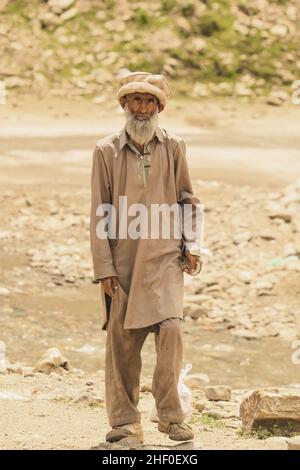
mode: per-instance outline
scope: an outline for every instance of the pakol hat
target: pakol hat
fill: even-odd
[[[134,72],[126,75],[121,78],[119,83],[120,87],[117,96],[120,103],[121,98],[128,94],[133,93],[148,93],[156,96],[163,108],[165,107],[167,98],[171,95],[171,90],[166,79],[163,75],[157,75],[146,72]]]

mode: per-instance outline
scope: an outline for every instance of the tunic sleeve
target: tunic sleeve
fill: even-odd
[[[177,203],[181,205],[182,213],[182,235],[186,249],[194,249],[201,250],[203,235],[203,209],[199,199],[194,194],[189,171],[186,155],[186,147],[184,141],[180,140],[174,150],[175,178],[177,197]]]
[[[91,202],[90,225],[90,243],[92,256],[94,275],[94,282],[98,282],[104,278],[118,275],[114,266],[111,250],[108,238],[98,238],[96,231],[97,225],[101,218],[96,213],[98,206],[105,203],[112,203],[108,172],[102,152],[99,147],[95,147],[93,154],[93,158],[91,178]]]

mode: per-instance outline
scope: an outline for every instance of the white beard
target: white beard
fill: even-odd
[[[157,126],[158,120],[158,108],[153,116],[147,119],[140,119],[136,118],[134,114],[129,110],[127,104],[126,104],[124,109],[126,118],[126,123],[125,128],[130,137],[138,144],[142,145],[150,141],[154,134]]]

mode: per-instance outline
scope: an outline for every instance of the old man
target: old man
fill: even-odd
[[[154,332],[157,358],[152,385],[158,416],[158,430],[165,433],[173,440],[186,441],[194,438],[192,428],[185,423],[178,390],[178,382],[182,364],[182,342],[181,323],[183,316],[183,271],[192,274],[201,269],[199,235],[196,225],[197,208],[200,203],[193,193],[185,152],[185,145],[182,138],[168,133],[157,125],[158,115],[165,107],[171,92],[165,77],[144,72],[134,72],[123,76],[120,81],[117,98],[125,113],[126,122],[123,130],[98,141],[94,150],[91,183],[91,247],[94,271],[94,281],[101,283],[101,299],[105,317],[102,329],[107,330],[105,369],[106,406],[111,429],[106,436],[106,441],[115,442],[129,436],[143,442],[141,415],[137,407],[139,399],[141,364],[141,349],[149,332]],[[180,236],[175,236],[176,229],[170,231],[170,236],[153,236],[144,216],[135,221],[136,207],[142,207],[150,213],[153,207],[159,205],[182,208],[180,223]],[[178,227],[175,211],[168,211],[163,223],[169,220],[171,227]],[[104,234],[100,222],[104,220],[114,222],[114,228],[110,227]],[[191,231],[183,229],[184,218],[191,219]],[[183,208],[190,206],[189,215],[183,215]],[[145,236],[145,227],[149,236]]]

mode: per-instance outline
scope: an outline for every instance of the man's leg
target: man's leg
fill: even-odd
[[[181,320],[178,318],[170,318],[156,325],[155,334],[155,341],[157,356],[157,361],[153,377],[152,391],[155,398],[158,416],[161,421],[169,423],[182,423],[184,420],[184,415],[181,407],[178,389],[178,383],[182,365],[183,353],[183,349],[181,331]]]
[[[127,424],[140,422],[141,415],[137,408],[139,399],[141,364],[141,350],[148,333],[147,328],[129,330],[123,328],[123,320],[122,315],[118,316],[111,315],[108,323],[106,349],[105,368],[106,402],[109,424],[113,427]]]

